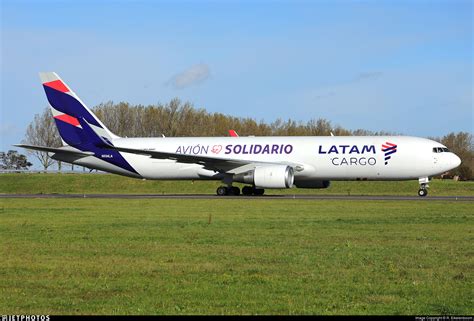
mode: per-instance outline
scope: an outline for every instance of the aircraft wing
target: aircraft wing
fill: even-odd
[[[302,165],[298,164],[286,162],[262,162],[250,160],[240,160],[225,158],[183,154],[165,152],[152,150],[148,150],[128,148],[109,145],[108,149],[112,149],[123,152],[150,156],[151,158],[162,159],[167,159],[174,160],[181,163],[201,164],[205,168],[211,170],[236,174],[250,170],[258,165],[262,166],[267,165],[288,165],[294,167]]]
[[[65,148],[58,148],[42,146],[29,145],[25,144],[15,144],[14,146],[20,147],[28,149],[36,150],[45,152],[58,153],[75,154],[73,155],[85,157],[88,156],[92,156],[96,155],[93,152],[81,151]]]

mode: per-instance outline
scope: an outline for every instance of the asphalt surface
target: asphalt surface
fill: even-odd
[[[0,198],[44,198],[48,199],[55,198],[68,198],[75,199],[79,198],[102,199],[215,199],[217,200],[221,199],[244,200],[250,199],[273,200],[286,200],[290,199],[305,200],[373,200],[396,201],[463,201],[474,202],[474,196],[429,196],[424,197],[414,196],[372,196],[350,195],[277,195],[249,196],[220,196],[209,194],[0,194]]]

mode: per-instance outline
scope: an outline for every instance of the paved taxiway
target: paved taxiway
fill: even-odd
[[[245,200],[250,199],[273,200],[286,200],[290,199],[307,200],[358,200],[391,201],[465,201],[474,202],[474,196],[429,196],[425,197],[413,196],[372,196],[350,195],[275,195],[253,196],[219,196],[208,194],[0,194],[0,198],[80,198],[103,199],[215,199],[217,200],[222,199]]]

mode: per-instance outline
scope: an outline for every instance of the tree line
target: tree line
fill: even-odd
[[[363,129],[349,130],[338,125],[334,127],[330,121],[322,118],[309,120],[305,122],[299,121],[278,119],[268,124],[263,120],[258,121],[249,117],[238,117],[217,113],[211,113],[201,108],[196,108],[189,102],[183,102],[176,98],[165,104],[158,103],[154,105],[132,105],[126,102],[114,103],[110,101],[96,106],[92,109],[97,116],[113,133],[122,137],[158,137],[162,135],[172,137],[195,136],[228,136],[228,129],[234,129],[242,136],[327,136],[332,134],[338,136],[400,135],[398,133],[379,131],[371,131]],[[471,134],[466,132],[452,133],[439,137],[428,137],[445,145],[462,159],[462,165],[449,174],[457,175],[464,179],[473,179],[474,167],[473,159],[474,153],[474,147]],[[48,106],[42,114],[37,114],[27,128],[24,143],[35,145],[58,147],[62,145],[61,140]],[[56,162],[43,152],[31,151],[41,163],[45,170]],[[58,163],[59,170],[62,165]]]
[[[103,103],[93,108],[94,112],[113,133],[125,137],[155,137],[163,135],[173,137],[200,136],[228,136],[228,129],[234,129],[242,136],[326,136],[332,133],[337,136],[358,135],[391,135],[395,133],[381,131],[376,132],[360,129],[350,131],[339,126],[332,126],[331,122],[325,119],[311,119],[306,122],[297,122],[290,119],[286,120],[278,119],[268,124],[263,120],[258,121],[249,117],[238,117],[217,113],[211,113],[201,108],[196,108],[189,102],[182,103],[179,99],[175,98],[166,104],[145,105],[134,105],[124,102],[116,104],[109,102]]]

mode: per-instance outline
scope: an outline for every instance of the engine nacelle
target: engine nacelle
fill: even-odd
[[[295,186],[299,188],[305,188],[320,189],[324,189],[329,187],[330,185],[330,181],[326,180],[303,180],[301,181],[295,181]]]
[[[234,175],[233,180],[237,182],[245,183],[254,185],[258,188],[288,188],[292,187],[294,180],[294,172],[292,166],[282,165],[272,165],[266,166],[256,167],[254,170],[239,174]]]

